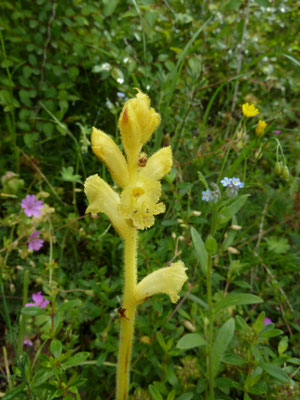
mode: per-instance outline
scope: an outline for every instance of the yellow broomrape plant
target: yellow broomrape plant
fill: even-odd
[[[161,185],[160,181],[172,168],[172,152],[170,146],[162,148],[149,158],[141,152],[144,144],[148,141],[161,120],[160,116],[150,105],[150,100],[146,94],[138,91],[135,98],[129,100],[125,103],[119,119],[119,127],[124,148],[125,155],[108,135],[100,130],[93,128],[91,141],[94,154],[107,166],[115,183],[122,189],[120,194],[96,174],[87,178],[85,182],[85,191],[89,204],[86,212],[97,213],[101,212],[107,215],[115,229],[124,241],[125,253],[125,276],[121,323],[120,343],[117,370],[117,379],[116,400],[126,400],[128,394],[130,363],[133,337],[136,306],[155,294],[163,293],[168,295],[174,304],[179,298],[178,294],[187,279],[186,268],[182,261],[178,261],[167,267],[156,270],[137,283],[137,247],[138,231],[151,227],[155,221],[154,216],[164,212],[166,206],[159,201],[161,194]]]

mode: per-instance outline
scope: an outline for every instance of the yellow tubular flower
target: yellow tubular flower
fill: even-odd
[[[121,213],[125,219],[129,219],[137,229],[143,229],[148,228],[154,224],[154,215],[155,215],[165,212],[165,205],[162,203],[158,203],[161,193],[161,186],[160,182],[156,180],[152,180],[140,173],[137,177],[135,181],[124,189],[121,195],[121,200],[120,207]]]
[[[159,293],[163,293],[168,295],[173,303],[177,302],[179,298],[178,292],[179,293],[183,285],[188,278],[185,272],[187,269],[182,261],[177,261],[170,266],[156,270],[147,276],[136,286],[135,293],[135,298],[137,304],[142,302],[153,295]]]
[[[252,117],[258,114],[259,112],[259,110],[252,104],[251,104],[246,103],[242,105],[242,109],[243,115],[247,117],[248,118]]]
[[[259,137],[263,136],[265,129],[267,125],[265,121],[259,120],[259,121],[256,128],[255,132],[257,137]]]
[[[118,233],[123,237],[125,236],[128,228],[127,224],[125,220],[120,214],[119,206],[120,204],[120,198],[118,194],[102,179],[96,174],[87,178],[84,185],[84,190],[89,202],[89,205],[85,213],[100,213],[98,212],[104,213],[108,216],[112,224]]]
[[[92,149],[95,155],[106,164],[114,180],[118,185],[122,187],[126,186],[129,182],[129,176],[127,163],[125,158],[120,149],[110,137],[102,131],[93,127],[91,139],[92,145]]]
[[[152,108],[150,108],[150,100],[147,95],[139,91],[136,96],[136,98],[128,100],[125,104],[119,119],[119,126],[121,133],[123,143],[126,153],[129,157],[133,157],[139,153],[142,145],[146,143],[154,131],[160,123],[161,119],[159,114]]]

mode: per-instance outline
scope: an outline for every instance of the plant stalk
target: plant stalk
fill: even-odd
[[[209,400],[214,400],[214,380],[213,371],[212,358],[213,336],[213,314],[212,291],[211,277],[212,273],[212,257],[211,253],[208,253],[207,276],[207,293],[208,309],[209,319],[208,342],[208,348],[207,361],[208,359],[207,368],[207,375],[209,382]]]
[[[134,330],[135,314],[136,306],[134,294],[137,282],[137,270],[136,261],[137,257],[136,253],[137,245],[137,228],[129,228],[125,240],[125,278],[124,295],[122,309],[120,313],[121,321],[120,342],[117,369],[117,377],[116,400],[126,400],[128,394],[130,365],[133,337]]]

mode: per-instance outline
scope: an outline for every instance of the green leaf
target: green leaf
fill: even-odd
[[[265,312],[261,312],[254,323],[253,326],[254,331],[258,334],[263,328],[264,326]]]
[[[200,264],[201,269],[204,274],[206,274],[207,268],[208,255],[203,242],[200,234],[192,227],[191,230],[192,239],[196,254]]]
[[[219,330],[214,343],[213,345],[212,354],[213,375],[216,376],[219,370],[219,367],[225,352],[232,339],[233,335],[234,335],[235,323],[233,318],[231,318],[225,322]]]
[[[22,314],[29,316],[34,316],[39,315],[47,313],[46,312],[45,308],[43,308],[35,306],[27,306],[29,307],[24,307],[22,310]]]
[[[217,243],[215,239],[209,234],[206,239],[205,243],[205,247],[208,252],[212,254],[216,253],[217,251]]]
[[[103,0],[103,13],[105,17],[108,17],[112,15],[116,8],[118,4],[119,0]]]
[[[72,300],[64,302],[63,304],[59,306],[58,311],[59,312],[64,312],[69,311],[69,310],[78,306],[82,303],[81,302],[78,298],[77,300]]]
[[[219,212],[217,216],[217,229],[221,228],[222,226],[223,225],[229,221],[241,208],[245,203],[249,196],[250,195],[246,194],[240,196],[228,206],[223,207]]]
[[[50,344],[50,350],[53,355],[55,358],[59,358],[61,354],[62,350],[62,343],[57,339],[53,339]]]
[[[267,373],[281,382],[285,383],[289,383],[290,381],[290,380],[287,374],[280,368],[272,364],[268,363],[260,363],[260,365],[263,369]]]
[[[288,346],[288,337],[286,336],[284,336],[280,341],[278,345],[278,352],[280,356],[287,350]]]
[[[269,329],[267,330],[266,330],[260,333],[259,336],[261,338],[269,338],[278,336],[282,334],[283,332],[282,330],[278,329]]]
[[[189,333],[184,336],[178,341],[177,346],[180,349],[189,349],[197,347],[205,346],[207,344],[206,341],[200,334],[196,333]]]
[[[75,169],[71,166],[67,167],[68,168],[62,167],[61,173],[62,179],[63,180],[69,182],[74,182],[81,183],[80,175],[76,174],[75,175],[73,174],[74,170]]]
[[[163,400],[163,398],[156,387],[154,385],[150,385],[149,384],[148,389],[151,395],[153,400]]]
[[[290,248],[290,246],[287,238],[281,238],[273,236],[266,239],[269,251],[274,253],[277,254],[283,254],[287,252]]]
[[[255,295],[249,294],[245,294],[241,293],[239,294],[234,294],[226,296],[226,297],[217,303],[214,307],[214,312],[217,314],[221,309],[226,308],[233,306],[243,305],[250,304],[254,304],[263,302],[263,299]]]
[[[77,366],[81,364],[89,357],[90,353],[88,352],[79,352],[66,361],[61,364],[62,368],[65,369],[72,367]]]
[[[227,353],[223,356],[222,361],[222,362],[233,365],[242,365],[246,363],[247,363],[243,358],[233,353]]]
[[[265,8],[270,6],[270,2],[267,0],[254,0],[257,4],[263,7],[265,7]]]
[[[36,387],[44,383],[45,382],[54,375],[55,371],[52,369],[42,367],[38,369],[32,380],[32,385]]]

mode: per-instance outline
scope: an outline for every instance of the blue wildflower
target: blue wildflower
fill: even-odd
[[[202,191],[202,200],[205,201],[209,202],[211,198],[211,195],[209,190],[205,190],[207,191]]]
[[[229,186],[232,182],[232,178],[225,177],[221,182],[221,184],[225,187]]]
[[[238,188],[242,188],[244,187],[244,183],[239,180],[241,179],[237,178],[232,178],[231,181],[232,185],[237,188],[240,189]]]

